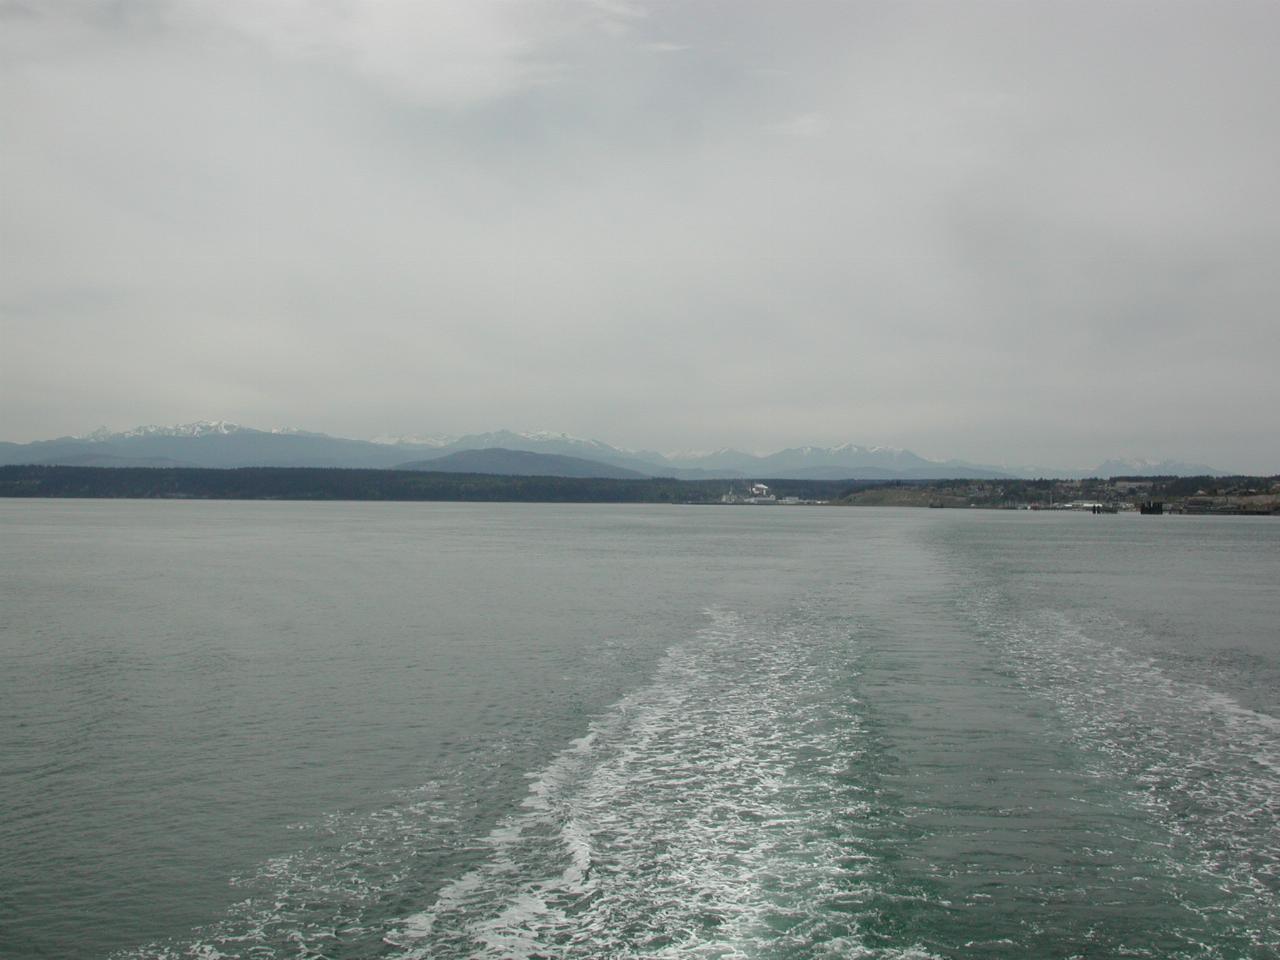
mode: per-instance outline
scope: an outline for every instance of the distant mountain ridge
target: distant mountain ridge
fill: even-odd
[[[574,478],[643,479],[649,475],[603,462],[568,456],[498,448],[486,448],[475,450],[463,450],[437,457],[400,464],[397,469],[408,470],[484,474],[514,476],[540,476]]]
[[[458,470],[457,463],[482,463],[474,457],[443,458],[481,451],[505,451],[485,454],[491,472],[505,473],[520,453],[566,458],[578,463],[524,460],[532,470],[595,471],[540,474],[563,476],[656,476],[680,479],[861,479],[908,480],[1181,475],[1227,475],[1206,465],[1175,461],[1109,460],[1092,469],[1047,471],[1035,468],[1007,468],[957,460],[933,461],[905,449],[847,443],[831,447],[799,446],[761,455],[731,449],[667,455],[651,450],[630,450],[562,433],[497,431],[463,436],[381,437],[375,441],[336,437],[292,427],[262,430],[220,419],[168,426],[149,425],[114,433],[101,428],[87,435],[17,444],[0,442],[0,464],[235,467],[274,466],[393,468],[406,464],[421,470],[432,460],[440,460],[439,470]]]
[[[268,432],[272,434],[308,436],[326,436],[292,427],[274,428],[267,431],[242,426],[234,422],[222,420],[215,421],[203,420],[190,423],[166,426],[145,425],[119,432],[113,432],[104,427],[100,427],[88,434],[64,439],[99,441],[123,440],[138,437],[198,437],[216,435],[225,435],[243,432],[252,433]]]
[[[1224,472],[1203,464],[1195,464],[1172,460],[1109,459],[1085,475],[1090,477],[1139,476],[1223,476],[1229,475]]]
[[[220,468],[251,466],[288,466],[389,468],[406,459],[405,448],[383,446],[366,441],[345,439],[296,429],[265,431],[224,421],[203,421],[169,427],[146,426],[115,433],[99,430],[82,437],[66,437],[24,444],[0,443],[0,464],[155,466],[161,461],[188,466]]]

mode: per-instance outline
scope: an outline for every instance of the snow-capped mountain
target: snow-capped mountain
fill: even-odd
[[[103,442],[141,437],[197,437],[213,435],[225,435],[251,429],[229,421],[221,420],[203,420],[190,423],[164,426],[158,425],[144,425],[127,430],[114,432],[103,426],[86,435],[76,436],[69,439]]]
[[[597,453],[613,456],[629,456],[632,452],[617,448],[601,441],[577,437],[569,434],[547,431],[519,432],[500,430],[491,432],[465,435],[454,440],[450,446],[462,449],[502,448],[516,450],[526,449],[535,452],[551,452],[569,455],[586,455],[590,453]]]
[[[21,444],[0,444],[0,463],[59,464],[93,466],[186,466],[223,468],[249,466],[299,466],[388,468],[406,459],[404,451],[290,427],[262,430],[223,420],[206,420],[169,426],[145,425],[119,432],[100,428],[87,435]]]
[[[144,437],[180,437],[191,438],[211,436],[223,436],[239,433],[269,433],[273,434],[318,437],[327,435],[290,426],[270,428],[266,430],[248,427],[226,420],[202,420],[189,423],[170,425],[144,425],[122,431],[112,431],[104,426],[84,435],[74,436],[68,439],[101,442],[116,441]]]
[[[832,447],[809,445],[790,448],[767,455],[754,454],[731,449],[722,449],[706,454],[669,457],[668,462],[683,469],[697,469],[722,475],[727,472],[769,478],[840,479],[855,478],[863,479],[886,478],[925,479],[960,476],[981,478],[1013,475],[999,468],[952,461],[932,461],[905,449],[883,446],[867,446],[848,442]]]
[[[715,448],[717,449],[676,450],[663,454],[664,459],[670,462],[690,461],[709,458],[721,455],[738,453],[730,448]]]
[[[115,432],[101,428],[83,436],[21,444],[0,443],[0,464],[64,464],[110,466],[197,466],[201,467],[292,466],[391,468],[412,462],[421,470],[425,461],[466,451],[502,449],[592,461],[644,475],[696,479],[894,479],[995,478],[1029,476],[1222,475],[1208,466],[1174,461],[1110,460],[1091,470],[1038,472],[950,460],[931,460],[901,448],[844,443],[833,447],[802,445],[763,455],[724,448],[705,453],[662,454],[655,451],[625,449],[597,440],[551,431],[517,432],[505,430],[454,437],[427,435],[380,437],[373,441],[342,438],[291,427],[261,430],[221,419],[166,426],[148,425]]]
[[[373,438],[370,442],[381,445],[409,447],[441,447],[446,446],[456,441],[457,437],[450,435],[421,435],[417,434],[405,435],[395,435],[383,434]]]

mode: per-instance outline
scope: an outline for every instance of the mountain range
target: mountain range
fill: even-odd
[[[500,448],[462,450],[439,457],[400,464],[398,469],[515,476],[546,476],[574,478],[644,479],[646,474],[600,461],[561,455]]]
[[[518,433],[505,430],[457,437],[350,439],[297,429],[261,430],[224,421],[201,421],[173,426],[145,426],[117,433],[101,429],[86,435],[23,443],[0,442],[0,463],[92,466],[215,467],[280,466],[436,470],[463,472],[563,476],[633,477],[660,476],[681,479],[886,479],[927,480],[957,478],[990,479],[1054,476],[1065,477],[1187,475],[1225,475],[1208,465],[1173,461],[1109,460],[1093,468],[1063,471],[983,465],[960,460],[933,461],[903,449],[849,443],[833,447],[799,446],[764,455],[729,449],[665,455],[653,450],[628,450],[562,433]]]

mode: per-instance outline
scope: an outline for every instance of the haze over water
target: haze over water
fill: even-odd
[[[18,957],[1111,957],[1277,957],[1280,942],[1280,525],[1267,519],[1066,515],[935,510],[336,503],[4,501],[0,519],[0,955]]]

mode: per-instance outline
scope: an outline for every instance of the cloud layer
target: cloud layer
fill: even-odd
[[[209,416],[358,435],[550,427],[639,447],[778,446],[850,439],[997,462],[1088,463],[1113,455],[1170,456],[1246,470],[1280,470],[1280,444],[1266,427],[1280,401],[1274,366],[1280,244],[1280,117],[1274,109],[1280,10],[1268,3],[637,3],[489,0],[431,2],[115,0],[0,5],[2,302],[0,410],[6,440]]]

